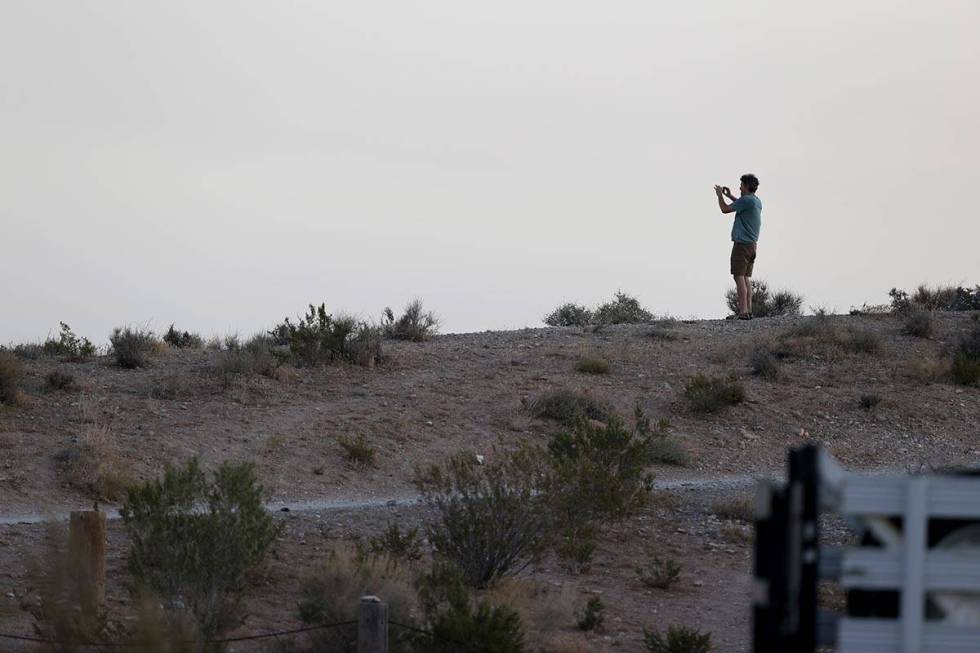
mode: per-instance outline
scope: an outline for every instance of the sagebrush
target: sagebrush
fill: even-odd
[[[146,366],[150,355],[155,348],[158,341],[151,331],[139,328],[123,327],[118,327],[113,330],[110,340],[112,347],[112,353],[118,365],[125,369],[141,368]]]
[[[389,307],[384,310],[381,327],[385,335],[390,338],[420,342],[427,340],[438,333],[439,318],[431,311],[424,310],[422,299],[416,299],[407,304],[402,315],[396,319],[393,312]]]
[[[771,291],[766,281],[762,280],[752,280],[752,314],[756,317],[767,317],[787,315],[799,315],[804,300],[802,296],[787,290]],[[732,313],[738,313],[738,298],[736,289],[729,289],[726,293],[726,304]]]

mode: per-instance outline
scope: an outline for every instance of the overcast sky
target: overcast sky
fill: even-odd
[[[756,276],[805,295],[807,305],[838,309],[887,299],[888,288],[928,283],[980,283],[980,37],[980,3],[975,0],[594,2],[509,0],[405,2],[0,0],[0,342],[36,340],[56,331],[59,319],[100,343],[115,324],[177,326],[207,334],[258,331],[314,302],[369,318],[420,295],[443,319],[447,332],[538,326],[543,315],[563,300],[596,303],[623,288],[656,312],[715,318],[725,313],[731,219],[718,211],[711,185],[737,186],[740,173],[756,172],[764,208]]]

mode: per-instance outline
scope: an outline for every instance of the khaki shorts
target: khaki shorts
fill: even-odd
[[[743,243],[735,241],[733,244],[731,255],[731,275],[738,276],[751,277],[757,252],[757,245],[754,243]]]

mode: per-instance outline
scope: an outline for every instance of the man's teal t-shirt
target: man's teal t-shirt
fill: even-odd
[[[731,235],[731,239],[736,242],[747,243],[754,243],[758,241],[761,227],[761,221],[762,203],[755,194],[748,194],[742,196],[731,205],[736,213]]]

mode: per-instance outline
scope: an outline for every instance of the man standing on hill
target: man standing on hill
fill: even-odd
[[[761,227],[762,203],[755,194],[759,184],[758,178],[752,173],[741,175],[740,196],[737,200],[727,187],[714,186],[720,209],[723,214],[736,213],[731,234],[733,245],[731,256],[731,273],[735,281],[737,292],[737,312],[725,319],[752,319],[752,300],[751,278],[757,251],[757,243]],[[731,204],[726,203],[725,197],[732,200]]]

